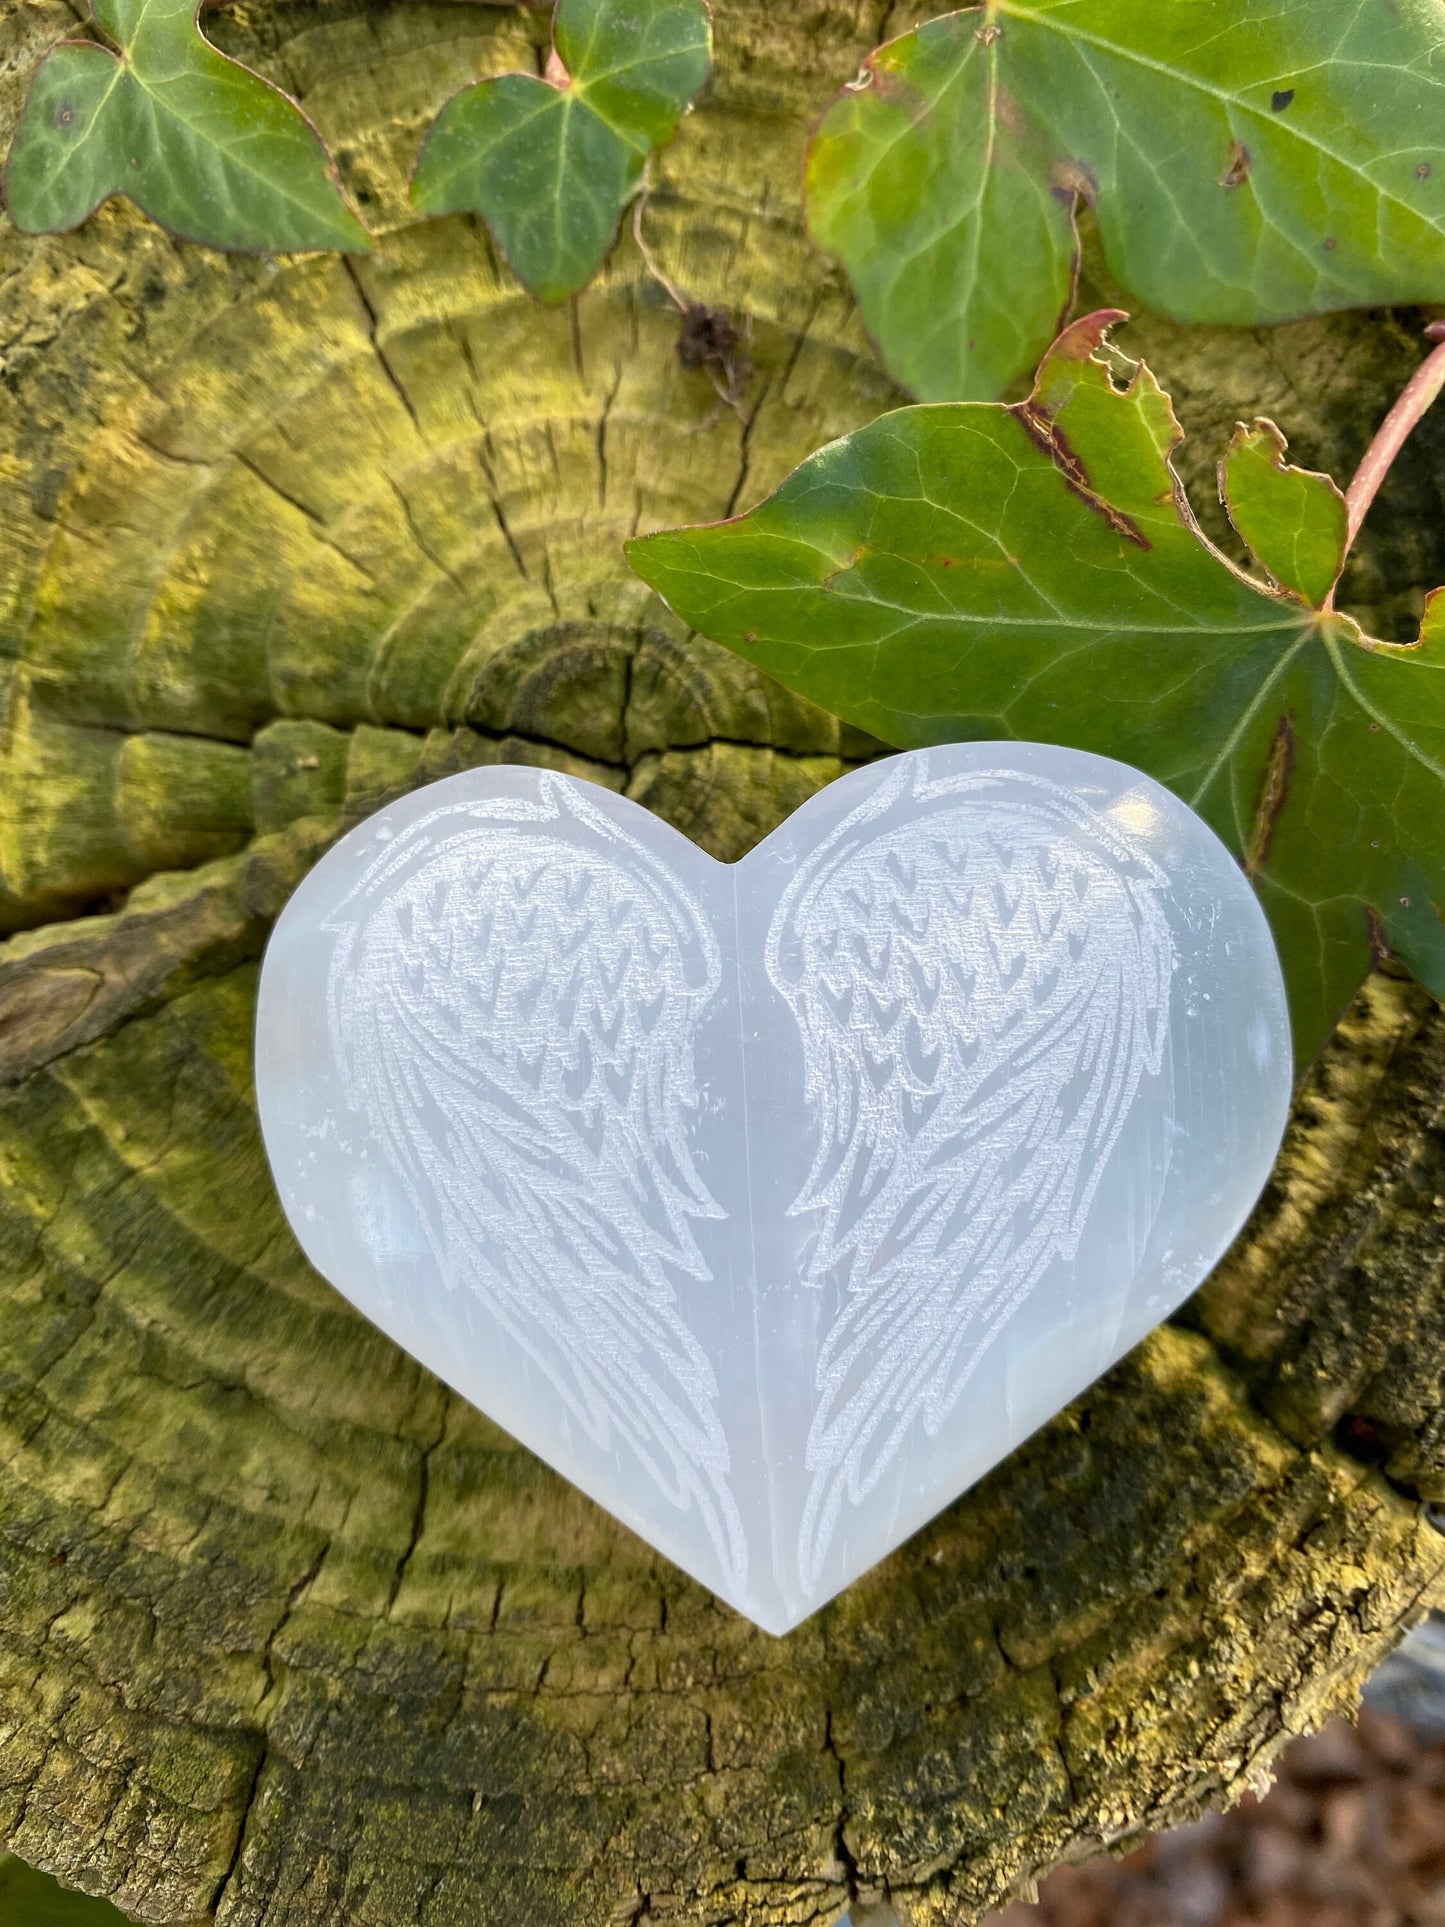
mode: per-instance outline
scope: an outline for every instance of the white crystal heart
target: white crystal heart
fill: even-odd
[[[640,806],[594,786],[533,768],[489,768],[454,777],[389,805],[328,852],[285,908],[265,956],[258,1011],[257,1084],[263,1136],[286,1212],[310,1260],[381,1329],[660,1550],[770,1632],[786,1632],[915,1530],[1114,1362],[1203,1279],[1242,1224],[1269,1171],[1288,1112],[1292,1061],[1283,985],[1264,915],[1232,857],[1194,812],[1139,771],[1084,753],[1034,745],[964,744],[897,756],[852,773],[816,796],[738,865],[722,866]]]

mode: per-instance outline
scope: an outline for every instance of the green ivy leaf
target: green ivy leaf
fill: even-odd
[[[1348,306],[1445,299],[1445,16],[1434,0],[1342,7],[1289,0],[1155,0],[988,0],[986,5],[936,18],[880,48],[828,110],[808,152],[806,187],[812,235],[846,264],[864,319],[892,373],[922,399],[994,399],[1035,365],[1070,302],[1078,256],[1073,214],[1080,195],[1092,205],[1110,270],[1135,297],[1185,322],[1272,323]]]
[[[1286,970],[1299,1056],[1313,1056],[1382,945],[1390,946],[1438,996],[1445,987],[1445,592],[1432,597],[1419,643],[1399,647],[1369,640],[1350,617],[1315,608],[1240,573],[1200,533],[1170,460],[1182,437],[1167,396],[1141,363],[1119,387],[1104,353],[1109,314],[1079,321],[1050,350],[1027,403],[913,406],[889,414],[813,455],[763,505],[729,523],[638,538],[628,546],[632,565],[684,620],[820,704],[899,746],[1006,737],[1072,744],[1129,761],[1164,782],[1197,808],[1241,858],[1268,911]]]
[[[196,0],[93,0],[93,18],[119,52],[92,43],[66,42],[53,49],[36,72],[10,151],[5,182],[7,207],[17,227],[31,233],[74,228],[110,197],[121,194],[178,236],[219,248],[256,251],[368,250],[367,231],[347,204],[326,147],[296,103],[250,70],[211,47],[198,29]]]
[[[35,1871],[10,1855],[0,1856],[0,1927],[127,1927],[127,1918],[107,1902],[63,1887],[51,1877]]]
[[[514,72],[464,89],[443,108],[425,142],[413,183],[413,202],[429,215],[473,211],[482,215],[519,278],[543,302],[558,303],[583,288],[595,275],[614,242],[622,211],[639,187],[650,152],[670,141],[682,113],[707,76],[711,55],[710,19],[705,0],[556,0],[553,59],[546,79]]]
[[[1339,577],[1348,547],[1348,516],[1345,498],[1331,477],[1285,464],[1286,440],[1274,422],[1260,418],[1249,429],[1240,424],[1220,467],[1220,491],[1232,523],[1261,567],[1279,584],[1315,608],[1324,604]]]

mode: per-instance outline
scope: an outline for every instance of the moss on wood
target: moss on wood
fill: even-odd
[[[384,243],[370,261],[225,259],[175,245],[121,205],[51,241],[0,235],[0,920],[0,1361],[0,1839],[148,1921],[254,1927],[599,1927],[599,1923],[824,1923],[854,1894],[891,1889],[923,1924],[968,1918],[1057,1858],[1123,1842],[1255,1782],[1282,1741],[1338,1708],[1440,1582],[1445,1548],[1421,1501],[1445,1499],[1439,1198],[1445,1022],[1409,985],[1377,978],[1303,1094],[1279,1179],[1233,1258],[1191,1307],[915,1540],[784,1643],[721,1608],[395,1350],[306,1268],[280,1219],[257,1141],[249,1070],[254,978],[267,927],[305,868],[339,831],[406,786],[481,762],[536,759],[627,791],[727,858],[874,746],[677,627],[624,568],[618,542],[634,528],[722,514],[891,400],[835,275],[801,237],[796,163],[805,124],[901,10],[878,0],[719,0],[717,80],[657,169],[647,231],[675,281],[747,319],[755,377],[737,415],[677,359],[678,318],[630,245],[572,310],[532,306],[470,221],[410,222],[404,169],[437,105],[461,82],[535,56],[546,12],[424,0],[252,0],[211,18],[226,46],[303,95]],[[1236,415],[1274,412],[1306,460],[1347,470],[1418,351],[1408,317],[1345,317],[1262,335],[1135,327],[1191,426],[1195,496]],[[1442,431],[1428,423],[1394,480],[1352,578],[1356,597],[1401,623],[1444,570]],[[0,3],[0,113],[10,114],[42,45],[74,27],[61,0]]]

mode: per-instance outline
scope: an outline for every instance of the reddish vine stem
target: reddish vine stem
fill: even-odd
[[[1427,328],[1426,337],[1438,344],[1419,366],[1374,437],[1346,491],[1347,527],[1346,554],[1351,548],[1374,498],[1413,429],[1445,388],[1445,321],[1436,321]]]

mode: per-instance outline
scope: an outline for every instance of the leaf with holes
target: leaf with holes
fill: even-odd
[[[1208,6],[1114,0],[986,0],[988,4],[936,18],[880,48],[827,111],[808,151],[806,186],[811,233],[846,264],[865,320],[892,373],[922,399],[995,399],[1036,363],[1070,302],[1079,252],[1074,219],[1080,197],[1092,206],[1109,266],[1124,288],[1155,309],[1189,322],[1258,324],[1356,305],[1445,299],[1445,11],[1436,0],[1394,0],[1343,9],[1293,0],[1211,0]]]
[[[15,225],[28,232],[56,232],[77,226],[112,196],[123,195],[178,236],[224,249],[260,251],[367,250],[367,232],[345,200],[329,155],[317,131],[295,103],[252,71],[214,49],[198,30],[196,0],[93,0],[93,18],[116,50],[89,42],[63,42],[44,59],[31,86],[8,158],[4,190]]]
[[[1240,572],[1207,542],[1189,510],[1170,458],[1182,438],[1168,398],[1142,363],[1119,385],[1104,314],[1077,322],[1049,351],[1026,403],[913,406],[887,415],[813,455],[763,505],[728,523],[637,538],[628,547],[633,566],[690,626],[728,645],[797,691],[900,747],[993,736],[1060,742],[1127,760],[1165,783],[1198,809],[1245,863],[1271,919],[1286,971],[1299,1056],[1314,1054],[1381,946],[1390,946],[1437,995],[1445,982],[1445,590],[1430,598],[1419,642],[1403,647],[1370,640],[1351,618]],[[1255,538],[1281,581],[1288,572],[1276,526]],[[1325,570],[1299,577],[1319,590]]]
[[[638,190],[650,152],[670,141],[682,113],[707,76],[711,55],[710,20],[705,0],[558,0],[554,17],[554,50],[546,78],[516,72],[480,82],[456,95],[437,117],[420,156],[413,185],[414,204],[429,214],[480,212],[521,281],[542,301],[556,304],[588,285],[613,245],[622,211]]]

